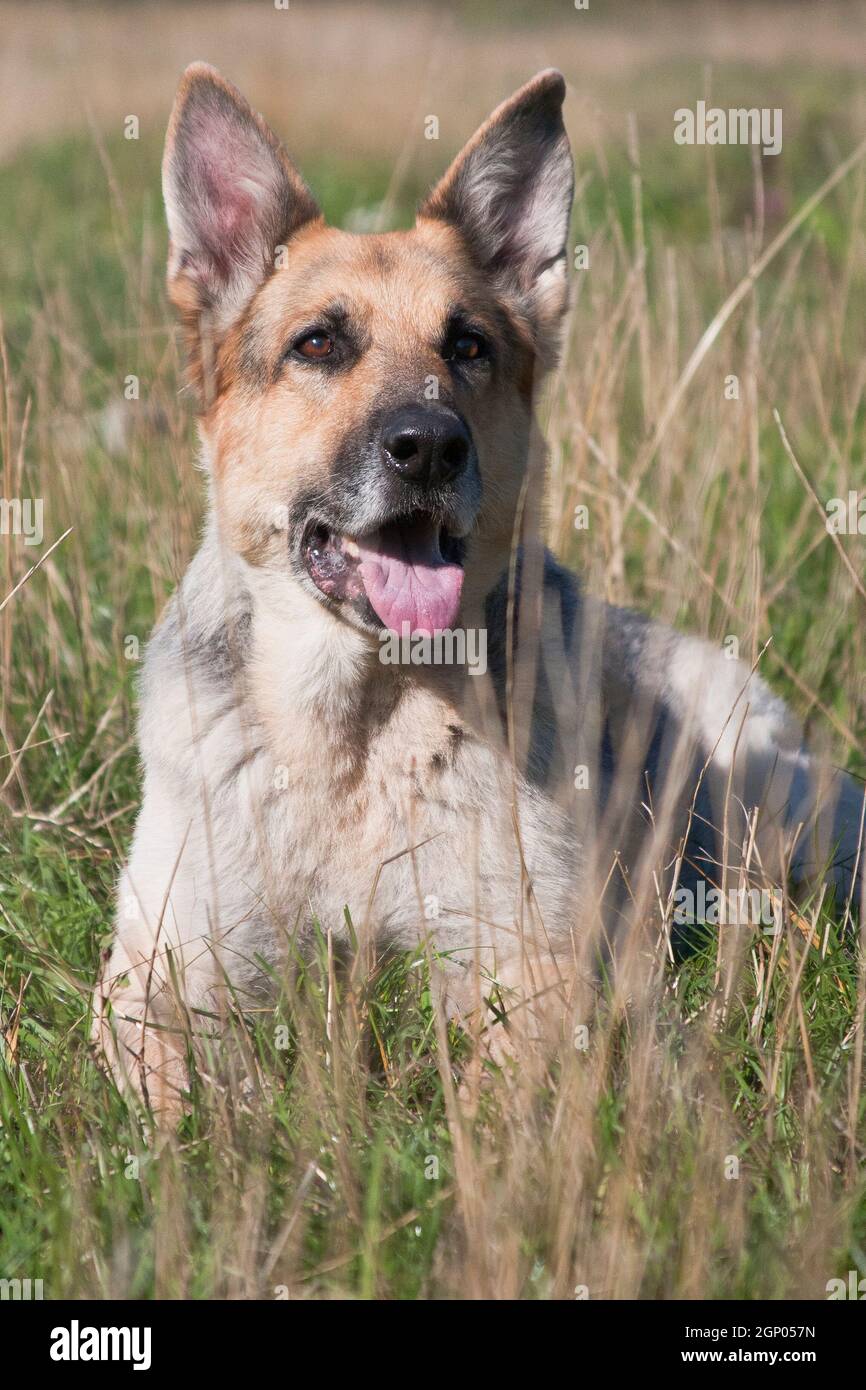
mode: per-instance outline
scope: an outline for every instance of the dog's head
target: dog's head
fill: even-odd
[[[357,236],[326,227],[313,198],[273,133],[223,77],[200,63],[184,75],[170,124],[164,163],[164,190],[170,234],[169,288],[184,325],[223,534],[246,561],[286,572],[325,605],[361,627],[429,632],[453,626],[460,606],[464,566],[472,563],[473,547],[500,547],[506,562],[524,469],[534,387],[555,356],[566,299],[566,240],[573,185],[572,162],[560,112],[566,85],[558,72],[542,72],[492,114],[426,200],[411,231]]]

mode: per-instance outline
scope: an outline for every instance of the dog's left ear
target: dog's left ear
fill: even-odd
[[[560,321],[567,304],[566,244],[574,185],[573,163],[562,117],[565,82],[560,72],[544,70],[496,109],[463,150],[419,210],[419,217],[446,220],[461,232],[476,263],[496,278],[505,293],[514,296],[531,326],[542,358],[554,356]]]

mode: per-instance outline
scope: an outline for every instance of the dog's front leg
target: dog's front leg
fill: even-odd
[[[189,1014],[190,987],[196,993],[176,941],[172,941],[162,918],[149,925],[134,895],[128,875],[122,876],[119,894],[120,908],[113,947],[104,962],[95,991],[92,1037],[102,1058],[121,1090],[139,1097],[161,1123],[171,1123],[182,1113],[184,1092],[189,1088],[188,1058],[192,1031]]]
[[[149,1108],[160,1123],[171,1123],[182,1114],[184,1094],[189,1085],[183,1012],[169,998],[170,985],[153,971],[149,959],[128,967],[120,963],[124,953],[115,949],[109,956],[96,990],[92,1038],[120,1089],[134,1094]]]
[[[522,948],[497,960],[492,953],[482,952],[471,964],[438,968],[433,982],[440,1008],[473,1039],[473,1052],[460,1083],[460,1102],[468,1112],[474,1110],[482,1080],[491,1067],[509,1074],[519,1071],[521,1077],[542,1080],[549,1060],[559,1045],[574,1034],[574,1020],[579,1009],[579,979],[571,952],[556,953],[545,945],[526,942]]]

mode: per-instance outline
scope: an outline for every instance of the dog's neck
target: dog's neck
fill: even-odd
[[[363,754],[365,743],[394,722],[409,718],[411,709],[424,726],[454,717],[455,689],[464,674],[450,670],[425,668],[422,674],[382,662],[382,645],[376,636],[362,632],[328,610],[288,575],[260,571],[247,575],[252,607],[245,687],[268,742],[281,757],[294,756],[300,743],[319,751],[323,759],[330,759],[337,774],[347,773]]]
[[[393,747],[404,747],[408,757],[434,755],[442,743],[447,745],[451,729],[469,719],[489,681],[480,673],[472,674],[466,664],[411,664],[389,661],[383,642],[376,634],[360,631],[306,592],[289,573],[259,569],[241,563],[240,572],[249,596],[249,633],[246,643],[244,690],[253,715],[279,762],[297,757],[301,748],[318,752],[336,776],[349,775],[368,747],[387,730],[402,732]],[[504,566],[500,548],[480,546],[468,572],[460,628],[487,637],[486,596]]]

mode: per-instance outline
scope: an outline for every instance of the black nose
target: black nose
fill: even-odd
[[[426,487],[434,487],[451,481],[463,471],[469,460],[472,443],[468,429],[455,413],[441,408],[434,409],[417,406],[400,408],[386,420],[382,433],[382,445],[386,464],[405,480]]]

